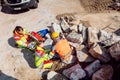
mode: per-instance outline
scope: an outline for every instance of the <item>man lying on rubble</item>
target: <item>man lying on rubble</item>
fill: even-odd
[[[52,59],[54,55],[54,51],[53,53],[52,51],[43,49],[44,44],[42,42],[41,44],[37,44],[35,51],[35,66],[41,70],[42,69],[48,69],[52,67],[53,63],[54,62],[50,59]]]
[[[60,35],[58,34],[60,33],[54,32],[53,32],[51,36],[54,42],[53,45],[52,51],[53,51],[59,54],[60,57],[62,62],[66,63],[67,64],[74,63],[75,62],[75,58],[72,54],[72,49],[67,40]]]
[[[14,30],[13,30],[15,42],[16,42],[15,46],[19,48],[26,48],[30,47],[31,36],[29,35],[32,34],[25,29],[20,26],[16,26]],[[41,30],[36,33],[40,35],[43,40],[44,38],[42,37],[46,37],[45,36],[48,32],[48,31],[46,28],[45,30]],[[34,33],[34,32],[33,31],[33,33]]]

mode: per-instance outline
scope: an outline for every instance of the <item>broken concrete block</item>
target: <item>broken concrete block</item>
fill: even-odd
[[[70,30],[73,31],[78,32],[78,26],[76,25],[74,25],[70,27]]]
[[[81,35],[82,33],[83,39],[85,42],[87,39],[87,29],[84,25],[83,27],[83,24],[79,24],[78,27],[78,31]]]
[[[88,30],[88,43],[89,47],[90,45],[99,41],[98,38],[98,34],[99,30],[95,28],[91,27],[89,27]]]
[[[51,25],[50,30],[52,32],[54,32],[62,33],[61,27],[56,23],[52,23],[52,27]]]
[[[97,44],[93,45],[89,50],[89,52],[93,57],[98,59],[102,61],[103,62],[108,62],[110,59],[110,55],[104,50],[106,49],[101,47]]]
[[[63,72],[64,75],[71,80],[78,80],[84,78],[86,75],[85,71],[83,70],[79,64],[75,64],[77,65],[70,67],[72,68],[65,69]]]
[[[85,69],[88,74],[89,77],[91,77],[93,73],[97,71],[101,66],[100,62],[101,61],[97,60],[95,61],[86,67]]]
[[[61,21],[60,25],[63,31],[67,33],[71,32],[70,31],[70,27],[66,21],[65,22],[64,18],[61,18]]]
[[[105,31],[101,30],[100,29],[99,35],[99,39],[100,43],[104,45],[105,46],[110,46],[119,41],[120,40],[120,36],[118,36],[113,33],[109,33]]]
[[[70,33],[67,37],[67,40],[73,42],[73,43],[77,43],[81,44],[83,42],[83,38],[82,35],[74,32]]]
[[[81,44],[70,42],[69,43],[69,44],[77,49],[79,48]]]
[[[114,45],[109,48],[109,52],[113,58],[115,58],[118,62],[120,59],[120,41],[114,44]]]
[[[111,38],[112,34],[107,32],[103,30],[100,30],[98,36],[99,34],[99,40],[102,41],[106,40],[107,39]]]
[[[103,65],[101,69],[95,72],[92,77],[92,80],[112,80],[113,70],[112,66],[110,65]]]
[[[67,55],[69,56],[65,56],[64,59],[60,59],[63,60],[61,61],[67,64],[75,63],[76,61],[76,57],[73,55]]]
[[[94,58],[93,57],[89,55],[87,51],[88,51],[85,47],[84,45],[81,45],[79,49],[79,50],[76,51],[77,57],[80,63],[81,62],[90,62],[94,61]]]
[[[61,74],[58,73],[54,71],[49,71],[51,72],[48,72],[47,76],[47,80],[68,80],[66,77]]]
[[[44,47],[42,48],[47,49],[51,49],[53,41],[51,38],[47,38],[49,39],[46,39],[44,43]]]

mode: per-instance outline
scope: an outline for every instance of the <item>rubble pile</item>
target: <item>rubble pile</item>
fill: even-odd
[[[73,54],[77,60],[73,65],[65,68],[61,67],[62,71],[62,73],[55,69],[56,72],[49,72],[47,76],[48,80],[56,80],[57,77],[57,79],[58,80],[62,80],[62,79],[66,80],[70,79],[71,80],[80,80],[78,79],[90,80],[91,77],[92,79],[93,80],[112,80],[112,78],[114,71],[114,67],[112,63],[111,65],[111,62],[116,63],[114,62],[120,61],[120,36],[118,36],[113,33],[109,33],[105,31],[96,29],[96,28],[91,27],[83,25],[80,20],[75,19],[72,17],[66,16],[62,16],[59,20],[60,23],[52,23],[51,27],[50,28],[51,33],[54,32],[54,31],[59,33],[63,35],[62,36],[68,40],[70,45],[72,46],[74,50],[73,49],[74,54]],[[52,39],[47,39],[45,42],[45,48],[51,48],[52,43]],[[61,78],[58,79],[58,76],[59,77]],[[84,63],[85,65],[82,64]],[[54,77],[51,77],[52,76]]]
[[[92,77],[92,80],[111,80],[113,75],[114,70],[113,69],[112,64],[107,64],[113,60],[115,60],[115,62],[120,60],[120,36],[118,36],[113,33],[109,33],[105,31],[96,29],[96,28],[91,27],[87,26],[87,27],[83,25],[80,21],[81,20],[77,20],[72,17],[67,16],[63,16],[59,19],[60,21],[60,23],[59,24],[55,23],[52,23],[51,29],[50,27],[51,32],[55,32],[62,33],[64,37],[65,38],[69,41],[70,45],[74,47],[75,48],[75,52],[74,56],[76,56],[77,60],[77,64],[74,65],[69,68],[64,69],[62,70],[63,72],[59,75],[63,75],[65,76],[69,79],[71,80],[88,79]],[[84,63],[87,65],[85,66],[84,66],[80,63]],[[50,45],[51,41],[47,41],[49,42],[48,45]],[[66,79],[64,78],[64,80],[68,80]],[[58,74],[57,72],[56,74]],[[51,80],[50,78],[49,80]]]

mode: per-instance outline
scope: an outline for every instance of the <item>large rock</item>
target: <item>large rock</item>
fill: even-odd
[[[76,57],[73,55],[67,55],[69,56],[65,56],[62,60],[61,58],[62,62],[63,62],[67,64],[71,64],[76,62]]]
[[[93,45],[90,49],[89,52],[93,57],[94,57],[102,61],[103,62],[108,62],[110,60],[110,56],[105,49],[105,48],[100,47],[98,44]]]
[[[71,32],[70,31],[70,27],[67,22],[66,22],[64,18],[61,18],[61,22],[60,25],[63,31],[67,33]]]
[[[69,44],[77,49],[79,48],[81,44],[70,42],[69,43]]]
[[[120,59],[120,41],[114,44],[114,45],[109,48],[109,52],[113,58],[115,58],[118,62]]]
[[[79,49],[79,50],[76,51],[77,57],[80,63],[81,62],[91,62],[95,59],[89,55],[87,51],[88,51],[84,45],[81,45]]]
[[[110,33],[106,32],[107,31],[100,30],[99,35],[99,39],[100,43],[104,45],[105,46],[110,46],[119,41],[120,40],[120,36],[118,36],[113,33],[114,34]]]
[[[82,35],[74,32],[70,33],[67,37],[67,40],[72,42],[75,43],[82,43],[83,42],[83,38]]]
[[[92,80],[112,80],[113,70],[112,66],[110,65],[106,65],[102,66],[102,68],[94,73],[92,77]]]
[[[50,26],[50,30],[51,32],[55,32],[62,33],[61,27],[56,23],[52,23],[52,26]]]
[[[65,69],[63,72],[63,74],[71,80],[78,80],[84,78],[86,75],[85,71],[83,70],[79,64],[75,64],[77,65],[70,67],[72,68]]]
[[[49,38],[45,40],[44,45],[44,49],[51,49],[53,41],[51,38]]]
[[[99,30],[97,28],[89,27],[88,30],[88,38],[87,42],[88,40],[88,45],[91,46],[91,44],[96,43],[99,41],[98,38],[98,34]]]
[[[51,72],[48,72],[47,76],[47,80],[68,80],[66,77],[61,74],[58,73],[53,71],[49,71]]]
[[[76,25],[74,25],[70,27],[70,30],[73,31],[78,32],[78,26]]]
[[[101,61],[97,60],[95,61],[86,67],[85,69],[88,74],[89,77],[91,77],[93,73],[97,71],[101,66],[100,62]]]
[[[83,39],[83,41],[86,41],[88,36],[87,35],[87,29],[84,25],[83,27],[83,24],[79,24],[78,27],[78,31],[81,35],[82,33]]]

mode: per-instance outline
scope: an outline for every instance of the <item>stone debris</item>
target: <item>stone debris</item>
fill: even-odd
[[[72,16],[71,21],[69,16],[65,16],[60,18],[60,24],[59,24],[63,32],[61,32],[69,42],[70,45],[75,48],[74,54],[75,55],[70,57],[71,59],[71,60],[66,62],[62,61],[67,65],[73,63],[77,64],[73,66],[72,67],[63,69],[62,72],[65,76],[71,80],[75,80],[84,79],[88,77],[89,79],[91,76],[92,80],[99,80],[97,79],[104,80],[108,80],[112,79],[113,71],[113,69],[111,65],[103,65],[102,67],[102,64],[104,64],[112,60],[111,56],[117,60],[118,62],[120,59],[119,50],[120,46],[119,48],[120,45],[118,41],[120,41],[120,36],[116,36],[115,34],[106,32],[107,31],[96,29],[98,28],[91,27],[91,25],[88,26],[88,24],[84,24],[82,21],[75,19]],[[75,57],[76,57],[79,63],[84,63],[87,65],[83,67],[85,68],[83,69],[80,67],[84,65],[79,66],[81,65],[75,63]],[[90,64],[88,65],[86,64],[90,62]],[[110,47],[109,49],[106,47]],[[110,73],[112,74],[109,74]]]
[[[82,33],[83,39],[85,42],[87,39],[87,28],[85,26],[84,27],[82,23],[78,25],[78,31],[81,35]]]
[[[49,71],[51,72],[48,72],[47,76],[47,80],[68,80],[66,77],[61,74],[58,73],[54,71]]]
[[[75,19],[75,15],[72,13],[63,13],[65,14],[60,14],[56,16],[57,20],[60,21],[61,19],[61,17],[65,19],[67,23],[68,22],[74,21],[72,20]]]
[[[93,74],[92,79],[93,80],[112,80],[113,70],[113,69],[111,65],[103,65],[100,70],[97,71]]]
[[[88,40],[88,45],[91,46],[91,44],[96,43],[99,41],[98,38],[98,34],[99,30],[96,28],[89,27],[88,30],[88,38],[87,42]]]
[[[51,38],[47,38],[49,39],[46,39],[44,43],[44,47],[42,48],[46,49],[50,49],[52,46],[53,40]]]
[[[107,46],[111,45],[112,41],[111,44],[109,40],[111,39],[112,34],[107,32],[103,30],[100,30],[98,35],[99,37],[98,36],[99,40],[99,41],[102,45]]]
[[[61,18],[60,27],[61,25],[61,27],[64,32],[69,33],[70,31],[70,27],[67,22],[66,22],[64,18]]]
[[[56,23],[52,23],[52,26],[50,26],[50,30],[51,32],[55,32],[62,33],[62,31],[60,25],[59,25]]]
[[[81,45],[79,49],[79,50],[76,51],[77,57],[80,63],[81,62],[90,62],[94,61],[94,58],[93,57],[89,55],[87,51],[88,51],[85,47],[84,45]]]
[[[103,63],[105,63],[110,61],[111,60],[111,56],[117,60],[119,60],[120,58],[119,53],[119,46],[120,40],[119,36],[114,35],[116,34],[106,32],[106,31],[91,27],[83,25],[83,23],[80,23],[78,20],[79,24],[77,23],[78,22],[74,23],[74,19],[73,18],[71,22],[68,18],[63,17],[62,16],[60,25],[63,31],[64,32],[61,32],[69,42],[71,46],[73,46],[75,49],[75,55],[73,56],[71,56],[71,60],[68,62],[66,62],[62,61],[68,65],[70,63],[75,63],[75,56],[79,62],[85,63],[92,62],[91,64],[87,65],[86,66],[83,70],[79,64],[77,64],[75,65],[70,68],[64,69],[63,72],[64,75],[71,80],[76,80],[83,79],[89,77],[89,78],[92,77],[92,80],[96,80],[98,79],[103,80],[107,80],[111,79],[113,73],[113,69],[111,65],[104,65],[102,68],[101,65]],[[106,47],[108,46],[112,46],[108,49]],[[109,54],[108,52],[109,49]],[[74,62],[73,60],[74,58]],[[117,42],[119,43],[116,43]],[[109,74],[110,73],[112,74]]]
[[[118,36],[113,33],[114,34],[110,33],[106,32],[107,31],[100,30],[99,37],[99,42],[105,46],[110,46],[114,44],[120,40],[120,36]]]
[[[69,44],[77,49],[80,47],[80,44],[71,42],[69,42]]]
[[[78,80],[84,78],[86,75],[85,71],[83,70],[79,64],[75,64],[77,65],[70,67],[72,68],[65,69],[63,72],[64,75],[71,80]]]
[[[120,59],[120,41],[114,44],[114,45],[109,48],[109,52],[113,58],[115,58],[118,62]]]
[[[106,49],[101,49],[103,48],[98,45],[100,44],[94,44],[89,50],[90,53],[93,57],[98,59],[102,61],[103,62],[108,62],[110,60],[110,56],[109,55],[105,50]]]
[[[69,64],[75,63],[76,61],[76,57],[74,55],[70,55],[68,59],[68,55],[67,57],[63,57],[66,59],[61,59],[64,63]]]
[[[70,27],[70,30],[73,31],[78,32],[78,26],[76,25],[74,25]]]
[[[97,71],[101,66],[100,62],[101,61],[97,60],[95,61],[86,67],[85,69],[87,72],[89,77],[91,77],[93,73]]]
[[[83,42],[83,38],[82,35],[74,32],[71,32],[69,35],[68,33],[67,40],[72,42],[74,43],[78,43],[81,44]]]

